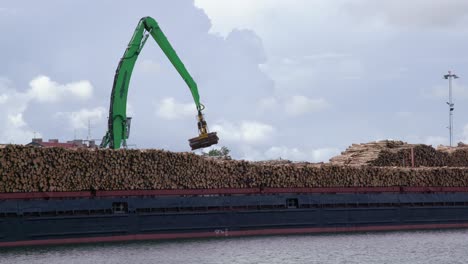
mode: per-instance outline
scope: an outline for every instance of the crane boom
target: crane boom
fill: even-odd
[[[198,113],[198,124],[199,136],[189,140],[192,150],[199,148],[217,144],[218,138],[215,132],[208,133],[207,126],[202,113],[204,107],[200,102],[200,97],[198,91],[197,85],[189,73],[155,20],[150,17],[143,17],[139,22],[124,54],[120,61],[116,70],[111,96],[108,123],[108,130],[101,143],[101,147],[109,147],[117,150],[122,145],[126,146],[126,140],[129,136],[131,118],[127,117],[126,113],[128,89],[131,76],[136,61],[150,34],[156,42],[183,79],[189,88],[195,103]]]

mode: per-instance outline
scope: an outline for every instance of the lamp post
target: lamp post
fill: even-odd
[[[449,107],[449,127],[448,125],[449,133],[449,142],[450,148],[453,144],[453,118],[454,104],[452,100],[452,79],[455,79],[460,78],[456,75],[451,73],[451,71],[448,71],[448,74],[444,75],[444,78],[449,80],[449,100],[447,103],[447,104]]]

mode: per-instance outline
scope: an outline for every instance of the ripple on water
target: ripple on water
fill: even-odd
[[[77,264],[84,263],[103,264],[110,263],[114,264],[185,263],[266,263],[270,264],[275,263],[287,264],[292,263],[426,263],[466,263],[468,256],[468,230],[448,230],[440,231],[369,233],[286,236],[252,237],[219,239],[179,240],[97,244],[0,249],[0,263],[7,263],[24,264],[28,263],[61,264]]]

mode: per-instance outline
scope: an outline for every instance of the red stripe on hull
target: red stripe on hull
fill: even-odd
[[[134,241],[153,240],[181,239],[184,238],[199,238],[222,237],[250,236],[271,235],[305,234],[320,233],[336,233],[353,232],[376,231],[420,230],[435,229],[468,228],[468,223],[458,223],[454,224],[432,224],[410,225],[386,226],[343,227],[327,227],[305,228],[262,229],[260,230],[246,230],[240,231],[218,230],[211,232],[178,233],[164,234],[142,234],[115,236],[101,237],[70,238],[60,239],[33,240],[6,242],[0,242],[0,247],[30,246],[37,245],[48,245],[69,244],[86,243],[109,242]]]
[[[143,196],[159,196],[182,195],[214,195],[247,194],[267,194],[290,193],[380,193],[384,192],[399,193],[428,193],[451,192],[468,192],[468,187],[327,187],[323,188],[237,188],[215,189],[185,189],[163,190],[129,190],[101,191],[91,192],[87,191],[65,192],[29,192],[7,193],[0,193],[0,200],[13,199],[35,199],[78,198],[101,197]]]

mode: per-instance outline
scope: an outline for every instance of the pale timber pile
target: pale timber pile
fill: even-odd
[[[410,168],[363,166],[347,166],[327,164],[295,163],[259,163],[243,161],[209,159],[190,153],[176,153],[159,150],[95,150],[83,149],[71,150],[59,148],[37,148],[9,145],[0,149],[0,192],[66,191],[169,189],[274,187],[344,187],[375,186],[468,186],[468,168]]]
[[[348,148],[338,156],[331,158],[330,163],[334,165],[365,166],[396,167],[409,167],[413,166],[418,167],[468,167],[468,146],[460,142],[457,147],[438,146],[436,149],[431,146],[420,144],[410,144],[400,141],[383,140],[381,141],[359,144],[354,144]]]
[[[373,161],[379,159],[379,158],[383,151],[393,152],[408,148],[411,146],[401,141],[382,140],[384,141],[380,141],[360,144],[353,144],[338,156],[334,157],[330,159],[330,163],[336,165],[348,165],[352,166],[354,165],[358,166],[367,165]]]

